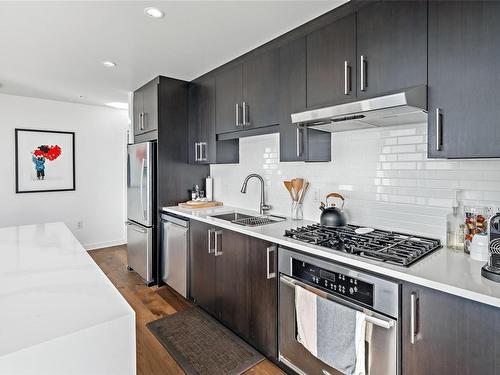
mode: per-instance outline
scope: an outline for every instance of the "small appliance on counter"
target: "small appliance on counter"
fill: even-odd
[[[483,266],[481,272],[482,276],[496,282],[500,282],[500,213],[495,213],[489,220],[488,244],[489,250],[489,259],[487,264]]]
[[[320,220],[321,225],[328,227],[340,227],[346,225],[346,220],[345,215],[343,211],[345,200],[341,194],[337,193],[329,193],[326,197],[326,204],[322,202],[320,206],[321,213]],[[334,203],[329,204],[328,201],[329,198],[337,198],[342,201],[342,205],[340,209],[336,207]]]

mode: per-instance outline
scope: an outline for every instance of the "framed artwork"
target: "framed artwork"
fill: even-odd
[[[71,132],[25,129],[15,129],[15,133],[16,193],[46,192],[75,190],[75,133]]]

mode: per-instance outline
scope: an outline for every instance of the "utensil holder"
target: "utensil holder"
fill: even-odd
[[[297,202],[298,201],[293,201],[291,207],[291,219],[294,220],[302,220],[303,218],[303,203]]]

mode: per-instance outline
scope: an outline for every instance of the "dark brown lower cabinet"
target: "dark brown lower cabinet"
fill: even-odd
[[[402,317],[402,353],[403,375],[432,375],[436,374],[487,375],[500,374],[500,309],[438,291],[411,284],[403,284]],[[412,326],[412,309],[414,317]]]
[[[235,232],[218,228],[215,230],[214,237],[215,277],[215,293],[217,317],[222,323],[233,330],[240,336],[246,339],[250,338],[250,287],[248,271],[248,249],[244,240],[241,235]]]
[[[229,230],[216,227],[194,220],[190,224],[190,297],[193,301],[268,357],[275,359],[277,355],[277,251],[273,244]]]
[[[277,358],[277,250],[277,246],[265,241],[252,237],[244,236],[247,242],[249,259],[248,268],[249,282],[251,286],[250,293],[251,333],[250,340],[252,344],[264,354],[270,358]]]
[[[189,282],[190,298],[198,305],[214,316],[216,312],[215,299],[215,258],[212,249],[209,254],[209,231],[212,227],[207,224],[197,221],[190,221],[190,255],[189,259],[190,265],[190,278]],[[213,241],[213,235],[211,235],[210,241]]]

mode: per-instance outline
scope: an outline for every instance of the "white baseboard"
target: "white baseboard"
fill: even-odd
[[[117,246],[122,245],[127,243],[125,239],[119,239],[121,240],[116,240],[98,243],[90,244],[84,244],[83,246],[87,251],[90,250],[102,249],[103,248]]]

